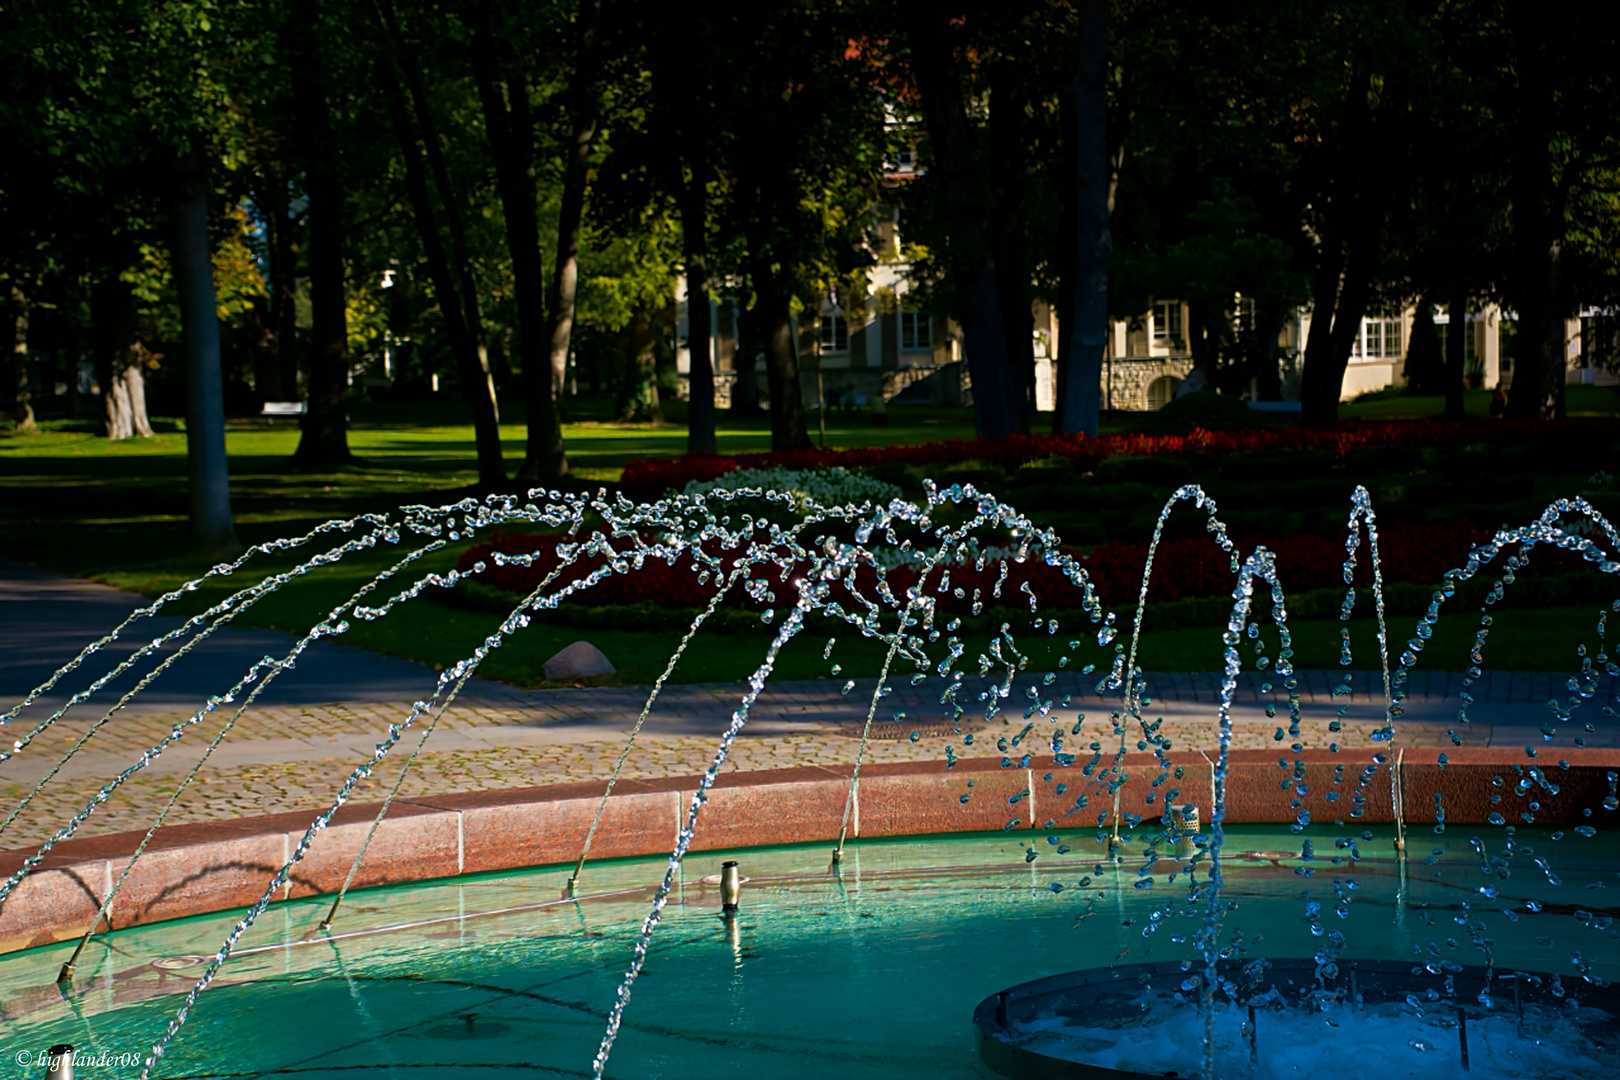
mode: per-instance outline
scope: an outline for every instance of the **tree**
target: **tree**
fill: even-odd
[[[13,370],[13,417],[17,432],[33,433],[39,430],[35,419],[29,380],[28,353],[29,301],[20,288],[13,284],[11,292],[11,308],[10,321],[13,332],[13,343],[10,351]]]
[[[1007,345],[1006,326],[983,198],[977,192],[974,139],[962,99],[961,78],[954,61],[948,13],[921,0],[913,0],[908,9],[908,35],[911,63],[927,127],[934,169],[938,175],[949,220],[950,265],[973,388],[976,432],[980,438],[1000,438],[1017,431],[1021,412]]]
[[[709,456],[716,452],[713,334],[710,304],[709,190],[717,139],[713,115],[713,87],[707,82],[714,56],[711,20],[682,11],[660,26],[674,40],[674,47],[650,50],[657,124],[668,134],[664,183],[673,192],[681,223],[688,316],[689,391],[688,400],[688,454]]]
[[[312,325],[309,401],[295,460],[310,464],[348,461],[351,456],[347,441],[347,403],[349,374],[346,278],[344,251],[344,194],[338,170],[337,147],[327,101],[327,82],[319,49],[320,12],[315,0],[296,0],[288,6],[288,22],[284,30],[295,116],[308,193],[309,249]]]
[[[1110,329],[1108,303],[1108,273],[1113,244],[1111,229],[1112,197],[1106,125],[1106,38],[1107,0],[1086,0],[1081,9],[1078,56],[1064,134],[1070,137],[1063,165],[1073,171],[1063,236],[1065,292],[1069,302],[1061,310],[1062,345],[1058,360],[1054,433],[1097,435],[1099,428],[1102,363]]]
[[[537,217],[534,172],[534,132],[528,76],[514,50],[498,43],[490,4],[478,2],[472,8],[471,60],[496,176],[511,267],[518,347],[521,358],[527,419],[527,452],[516,477],[524,482],[555,481],[567,473],[567,462],[561,435],[559,401],[564,373],[553,363]]]
[[[389,59],[379,66],[390,76],[382,80],[386,107],[401,150],[408,193],[453,354],[457,361],[463,392],[472,407],[480,483],[491,485],[505,480],[498,426],[498,406],[493,379],[483,342],[477,291],[462,212],[451,182],[429,100],[413,51],[405,40],[391,0],[380,0],[378,7],[386,30]],[[449,250],[444,245],[423,168],[424,155],[437,190],[450,236]],[[412,111],[408,116],[402,97],[408,99]],[[398,92],[403,81],[405,94]]]
[[[558,214],[557,243],[550,300],[547,366],[544,379],[553,402],[560,394],[566,374],[576,310],[581,236],[593,143],[598,130],[600,108],[596,43],[602,12],[601,0],[584,0],[575,22],[575,61],[570,83],[571,136],[565,165],[562,196]],[[557,476],[568,471],[559,428],[547,436],[552,441],[543,456]]]
[[[95,366],[100,376],[105,406],[105,427],[108,438],[116,440],[137,436],[152,437],[153,433],[146,413],[144,375],[146,350],[138,339],[134,301],[129,284],[115,275],[93,284],[90,299],[92,327],[92,349]]]
[[[1583,298],[1613,297],[1614,258],[1620,226],[1615,210],[1615,192],[1620,189],[1620,132],[1613,121],[1613,103],[1619,87],[1609,57],[1620,43],[1620,14],[1606,8],[1578,14],[1579,33],[1553,33],[1546,6],[1515,1],[1506,5],[1506,18],[1496,19],[1498,55],[1511,59],[1511,71],[1481,70],[1482,82],[1490,86],[1491,77],[1509,93],[1501,108],[1510,133],[1507,190],[1511,201],[1512,269],[1505,275],[1507,297],[1516,312],[1512,384],[1506,415],[1520,418],[1563,415],[1568,352],[1564,324]]]
[[[232,519],[224,427],[224,400],[220,361],[220,340],[208,226],[208,174],[200,152],[191,152],[177,158],[171,205],[173,235],[172,250],[176,293],[180,307],[185,369],[189,505],[193,540],[206,552],[224,554],[240,549]]]

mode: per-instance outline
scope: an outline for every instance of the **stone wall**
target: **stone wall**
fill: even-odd
[[[1111,371],[1111,400],[1106,387],[1103,397],[1103,407],[1127,411],[1145,411],[1149,409],[1149,388],[1156,380],[1168,376],[1178,380],[1185,379],[1194,366],[1191,357],[1156,357],[1152,358],[1117,358],[1104,361],[1104,378],[1108,379]]]

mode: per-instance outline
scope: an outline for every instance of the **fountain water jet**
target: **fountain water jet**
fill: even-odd
[[[737,500],[772,499],[772,493],[759,491],[716,492],[707,497],[678,497],[636,507],[626,501],[532,494],[533,501],[521,505],[513,499],[468,500],[442,508],[407,507],[398,523],[375,516],[329,525],[285,546],[302,543],[325,531],[352,528],[362,520],[372,529],[340,547],[309,560],[288,574],[272,575],[152,643],[137,656],[142,657],[191,631],[197,634],[180,649],[189,649],[252,604],[297,576],[381,541],[400,543],[402,531],[434,539],[376,577],[321,621],[280,661],[267,656],[221,698],[215,698],[123,772],[0,887],[0,904],[56,843],[70,836],[113,791],[181,737],[186,729],[242,693],[249,683],[257,682],[205,753],[204,762],[262,690],[291,666],[306,647],[318,638],[341,635],[349,628],[344,615],[376,620],[420,595],[429,586],[450,588],[485,571],[482,563],[467,573],[427,574],[374,609],[361,606],[359,602],[383,581],[425,554],[489,528],[512,524],[537,525],[579,535],[593,520],[602,522],[583,540],[559,546],[560,564],[512,610],[474,654],[444,673],[429,700],[418,702],[403,722],[392,725],[370,760],[360,764],[343,784],[331,806],[314,820],[291,856],[213,956],[146,1063],[141,1075],[149,1074],[203,992],[210,985],[244,933],[286,883],[292,867],[304,857],[317,834],[420,716],[433,713],[410,759],[413,763],[442,715],[485,657],[530,622],[530,613],[547,611],[616,574],[633,573],[649,559],[690,559],[694,574],[713,575],[718,588],[708,606],[693,624],[650,693],[620,757],[580,851],[569,887],[576,885],[612,787],[662,687],[705,620],[741,580],[752,600],[773,605],[761,616],[764,623],[774,622],[776,598],[770,573],[796,593],[744,695],[688,807],[677,840],[633,950],[630,966],[613,1004],[592,1070],[601,1076],[621,1025],[632,986],[641,970],[711,788],[772,671],[781,649],[804,630],[809,616],[820,615],[842,621],[887,646],[883,668],[867,709],[860,747],[854,760],[836,852],[841,855],[872,725],[895,658],[912,659],[921,674],[933,665],[926,647],[961,624],[958,620],[943,632],[934,624],[939,603],[926,592],[934,571],[945,568],[936,594],[945,593],[951,566],[972,564],[982,570],[986,556],[975,543],[975,532],[1010,533],[1017,545],[1010,557],[1015,566],[1037,553],[1080,593],[1080,605],[1098,631],[1098,645],[1107,646],[1114,639],[1113,616],[1106,616],[1083,568],[1059,550],[1056,536],[1038,529],[1011,509],[969,488],[955,487],[942,492],[930,486],[926,505],[918,506],[897,500],[884,507],[825,507],[809,503],[802,520],[787,528],[745,514],[741,527],[732,528],[729,515],[717,518],[715,510]],[[1223,873],[1222,868],[1232,727],[1230,713],[1242,663],[1238,648],[1246,635],[1257,642],[1257,624],[1250,620],[1256,580],[1268,584],[1280,645],[1274,670],[1279,677],[1292,682],[1291,646],[1283,588],[1271,554],[1260,548],[1240,560],[1217,516],[1214,504],[1199,488],[1191,486],[1176,491],[1159,516],[1142,582],[1128,653],[1116,645],[1114,664],[1097,686],[1097,692],[1122,691],[1124,700],[1117,718],[1119,749],[1113,761],[1097,778],[1108,777],[1113,803],[1110,841],[1117,872],[1127,736],[1132,723],[1150,734],[1141,709],[1149,703],[1137,655],[1153,557],[1169,515],[1179,502],[1191,501],[1208,512],[1208,529],[1221,549],[1231,555],[1235,565],[1234,604],[1225,635],[1225,664],[1219,710],[1219,751],[1213,773],[1212,840],[1203,857],[1193,857],[1187,874],[1193,886],[1188,898],[1204,900],[1205,924],[1197,939],[1206,967],[1198,992],[1204,1006],[1205,1074],[1213,1075],[1217,992],[1231,993],[1220,977]],[[1365,527],[1370,550],[1385,694],[1384,725],[1374,738],[1386,744],[1393,741],[1395,718],[1401,714],[1405,683],[1443,602],[1455,593],[1455,582],[1468,580],[1505,548],[1517,545],[1521,553],[1511,558],[1506,583],[1534,546],[1543,543],[1576,550],[1605,573],[1620,571],[1620,567],[1587,539],[1557,525],[1565,514],[1580,514],[1594,521],[1613,545],[1617,539],[1614,528],[1581,500],[1556,502],[1535,524],[1519,530],[1505,530],[1469,554],[1468,564],[1451,573],[1402,657],[1400,667],[1391,677],[1387,654],[1381,570],[1377,554],[1377,528],[1366,491],[1356,489],[1346,542],[1345,583],[1349,587],[1340,618],[1347,621],[1355,601],[1353,578],[1360,525]],[[1006,622],[979,663],[981,680],[998,662],[1006,668],[1006,676],[990,683],[981,699],[987,701],[986,718],[994,717],[1029,658],[1020,651]],[[889,587],[890,568],[875,561],[872,537],[880,533],[888,546],[876,550],[892,551],[921,568],[901,599]],[[325,922],[330,923],[403,779],[403,771],[374,821]],[[0,720],[8,723],[93,652],[131,624],[127,623],[89,648]],[[1399,773],[1385,753],[1364,771],[1363,782],[1381,766],[1389,764],[1397,828],[1404,828]],[[36,728],[29,739],[138,660],[133,657]],[[174,657],[162,662],[97,723],[98,727],[166,671]],[[563,574],[592,557],[602,557],[603,565],[552,591]],[[951,654],[938,665],[939,676],[946,676],[963,654],[960,641],[953,636],[946,642]],[[965,503],[970,511],[964,523],[940,525],[932,518]],[[205,580],[206,576],[132,616],[130,621],[152,614]],[[1289,685],[1289,733],[1298,736],[1300,695]],[[494,554],[490,560],[496,565],[534,565],[534,556]],[[1000,557],[1000,575],[992,587],[992,597],[1000,600],[1008,575],[1009,558]],[[1316,977],[1320,979],[1344,948],[1341,942],[1316,963]],[[119,877],[120,885],[147,847],[144,840]],[[1028,596],[1030,613],[1037,611],[1037,597],[1026,581],[1018,590]],[[1579,683],[1581,692],[1589,696],[1592,670],[1588,662]],[[208,577],[228,575],[244,563],[244,559],[212,571]],[[1155,751],[1165,776],[1172,770],[1164,746]],[[1162,840],[1182,841],[1173,827],[1149,845],[1154,851]],[[101,923],[114,898],[109,893],[90,932]],[[958,720],[964,710],[949,689],[941,704],[948,698]],[[857,579],[863,568],[872,572],[874,585],[864,587]],[[1197,883],[1194,873],[1202,861],[1207,868],[1205,882]],[[974,588],[974,615],[983,610],[979,588]],[[806,543],[805,539],[816,527],[829,530]],[[896,619],[892,630],[882,627],[885,613]],[[838,538],[839,529],[853,532],[852,541]],[[157,820],[160,824],[174,804],[173,798]],[[1483,629],[1475,651],[1480,656],[1484,643]],[[963,674],[958,670],[953,687],[963,685]],[[1165,819],[1171,825],[1171,812],[1166,795]],[[255,552],[277,550],[277,545],[264,545]],[[24,808],[20,806],[5,823],[13,822]],[[1040,713],[1047,716],[1053,704],[1047,701]],[[1499,587],[1486,606],[1501,599]],[[19,740],[13,752],[23,749],[29,740]],[[834,599],[835,586],[845,599]],[[68,756],[84,745],[87,734]],[[965,599],[961,585],[954,594]],[[1049,635],[1058,629],[1053,618]],[[1309,821],[1299,821],[1296,833]],[[198,631],[210,617],[213,623]]]

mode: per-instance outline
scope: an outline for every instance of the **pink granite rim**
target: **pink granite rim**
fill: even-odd
[[[1232,751],[1229,760],[1225,819],[1234,824],[1291,823],[1307,812],[1312,820],[1390,824],[1399,800],[1409,827],[1432,826],[1442,810],[1447,824],[1485,824],[1494,813],[1515,825],[1528,813],[1536,826],[1606,825],[1620,750],[1572,750],[1532,761],[1521,751],[1456,749],[1442,767],[1435,749],[1387,751],[1395,766],[1366,775],[1367,758],[1321,751]],[[568,863],[576,858],[604,789],[603,781],[398,799],[368,850],[353,885],[369,887]],[[1093,773],[1031,758],[1004,766],[992,758],[865,765],[848,826],[853,839],[990,831],[1093,827],[1114,802],[1105,760]],[[115,929],[243,908],[258,899],[275,872],[290,858],[314,815],[307,811],[160,828],[118,895],[109,919]],[[836,840],[842,823],[851,768],[806,767],[723,774],[711,790],[691,847],[694,852]],[[128,832],[58,844],[0,907],[0,953],[46,945],[81,935],[145,833]],[[619,781],[590,849],[592,860],[665,854],[672,849],[699,777]],[[1178,753],[1169,772],[1150,753],[1127,755],[1121,770],[1120,809],[1143,818],[1159,818],[1168,803],[1197,806],[1205,823],[1213,813],[1213,752]],[[332,893],[339,888],[379,808],[377,803],[341,807],[293,871],[277,900]],[[36,849],[0,852],[0,874],[13,874]]]

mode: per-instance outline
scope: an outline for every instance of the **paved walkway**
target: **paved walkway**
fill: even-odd
[[[436,675],[421,665],[323,643],[241,717],[176,805],[171,824],[326,805],[344,778],[433,685]],[[490,789],[606,777],[646,699],[646,689],[612,687],[526,691],[475,679],[450,708],[401,789],[408,794]],[[259,657],[284,654],[294,639],[267,631],[225,629],[98,727],[136,675],[128,674],[55,722],[0,768],[0,821],[92,727],[94,734],[0,837],[0,849],[40,842],[86,805],[104,781],[128,767]],[[1093,741],[1109,752],[1120,743],[1112,718],[1119,697],[1098,695],[1095,675],[1061,672],[1051,684],[1025,671],[1002,704],[1007,723],[983,718],[992,682],[969,675],[957,696],[966,711],[958,724],[940,701],[945,679],[900,680],[878,704],[868,760],[891,761],[984,756],[1052,761],[1052,734],[1062,730],[1064,750],[1089,760]],[[1452,728],[1472,747],[1543,745],[1542,726],[1557,730],[1551,747],[1620,745],[1612,679],[1563,722],[1546,703],[1571,699],[1566,675],[1490,672],[1475,683],[1468,726],[1456,722],[1462,676],[1417,672],[1396,745],[1449,747]],[[0,710],[8,709],[85,643],[106,632],[143,601],[115,590],[0,562]],[[1232,718],[1238,748],[1367,747],[1383,719],[1381,678],[1372,672],[1310,672],[1298,673],[1302,713],[1298,736],[1287,733],[1287,695],[1274,675],[1242,675]],[[867,679],[845,696],[836,680],[769,684],[727,760],[728,770],[852,762],[876,680]],[[626,765],[625,777],[689,775],[706,768],[743,689],[732,684],[667,687]],[[85,837],[147,826],[231,714],[222,708],[123,785],[79,830]],[[1176,751],[1214,746],[1220,681],[1214,673],[1150,673],[1145,714]],[[375,799],[393,785],[417,736],[410,733],[356,795]],[[59,708],[67,693],[55,692],[6,726],[5,745],[21,738]],[[91,660],[64,691],[77,690],[138,647],[123,643]],[[142,644],[180,622],[147,619],[129,637]],[[1127,740],[1133,751],[1145,735],[1138,729]]]

